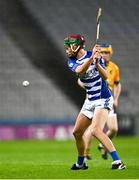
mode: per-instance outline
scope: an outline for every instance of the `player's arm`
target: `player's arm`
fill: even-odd
[[[99,46],[97,45],[95,45],[93,49],[92,56],[86,61],[81,65],[77,67],[75,71],[76,71],[76,73],[80,75],[84,75],[88,69],[91,64],[92,64],[95,59],[100,57],[100,55]]]
[[[104,62],[103,64],[102,61],[100,54],[101,48],[99,44],[97,50],[99,53],[99,55],[97,56],[94,55],[94,59],[96,60],[94,60],[97,70],[98,70],[101,77],[105,80],[108,78],[108,74],[105,68]]]
[[[114,107],[117,108],[118,104],[119,97],[121,93],[121,89],[122,87],[120,81],[120,73],[119,68],[120,67],[116,66],[115,72],[116,76],[115,74],[115,80],[113,89],[114,97]]]
[[[83,84],[80,79],[81,78],[78,78],[77,83],[84,91],[85,89],[85,88]],[[86,97],[87,99],[87,95],[86,93]]]
[[[113,91],[114,93],[114,106],[117,107],[118,106],[118,102],[121,92],[121,87],[122,89],[121,84],[120,82],[116,82],[114,85]]]
[[[99,72],[100,75],[105,81],[108,77],[108,73],[104,67],[103,68],[99,62],[99,60],[96,60],[96,67]]]
[[[81,78],[78,78],[77,83],[81,88],[85,89],[84,85],[83,84],[80,79]]]
[[[76,68],[76,73],[80,75],[81,75],[85,74],[89,67],[92,63],[94,60],[93,56],[92,55],[89,59],[89,60],[86,61],[81,65]]]

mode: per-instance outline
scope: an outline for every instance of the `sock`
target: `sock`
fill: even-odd
[[[113,161],[120,160],[116,151],[112,151],[110,154],[113,160]]]
[[[78,156],[77,163],[77,165],[82,166],[84,162],[84,156]]]

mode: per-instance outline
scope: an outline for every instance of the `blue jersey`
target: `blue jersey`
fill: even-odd
[[[80,77],[80,79],[84,86],[86,90],[87,96],[90,101],[92,101],[100,99],[105,99],[111,97],[111,93],[109,89],[108,88],[107,82],[100,76],[98,71],[94,63],[92,63],[84,75]],[[86,51],[85,55],[79,59],[74,58],[70,58],[68,61],[68,65],[71,71],[75,72],[76,68],[82,64],[86,61],[91,57],[92,53],[91,51]],[[105,64],[103,59],[101,57],[99,61],[99,62],[102,67],[105,68]]]

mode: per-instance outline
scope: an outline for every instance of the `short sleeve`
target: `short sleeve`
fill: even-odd
[[[75,72],[76,68],[81,64],[76,63],[76,60],[71,60],[71,58],[68,62],[68,66],[71,71]]]

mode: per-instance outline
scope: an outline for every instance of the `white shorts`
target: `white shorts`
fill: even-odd
[[[112,96],[109,98],[105,99],[101,99],[93,101],[89,101],[87,98],[85,101],[80,112],[90,119],[94,118],[93,117],[94,111],[96,108],[100,108],[107,109],[111,111],[113,108],[113,98]]]

